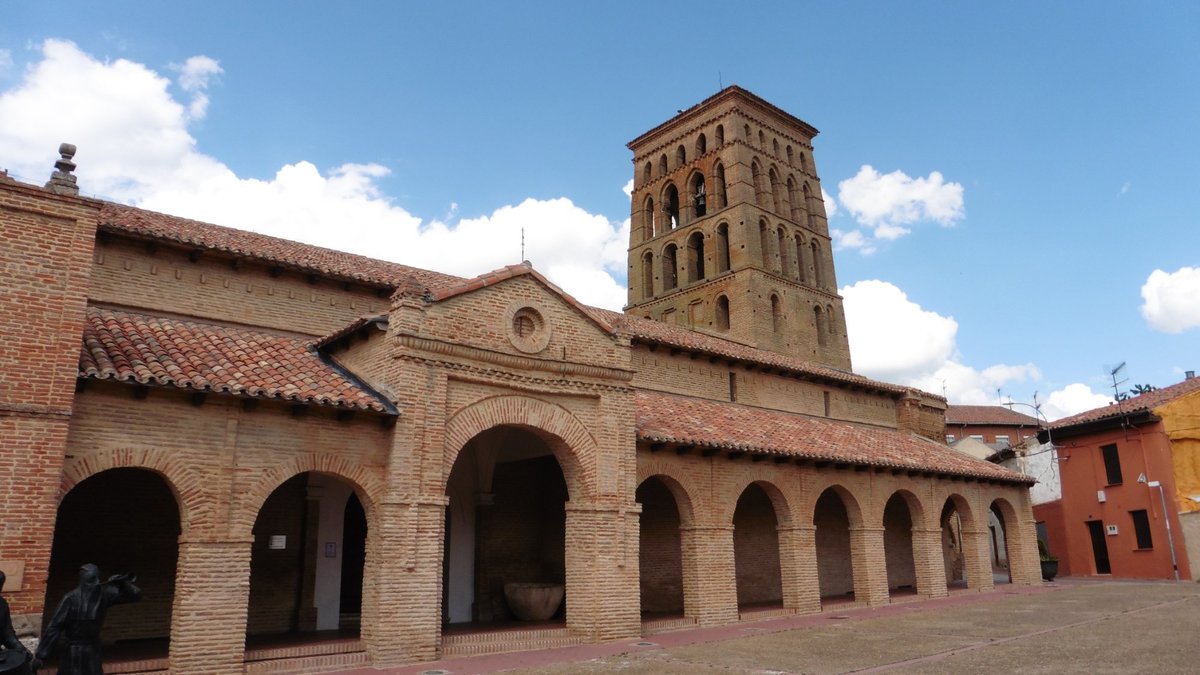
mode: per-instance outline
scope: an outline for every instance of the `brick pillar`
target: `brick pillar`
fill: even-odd
[[[948,593],[942,544],[942,529],[923,529],[913,528],[912,533],[913,556],[915,566],[917,591],[920,596],[933,598],[945,597]]]
[[[641,634],[638,544],[639,530],[638,505],[634,503],[579,503],[572,501],[566,504],[566,591],[567,625],[572,634],[593,642],[635,637]]]
[[[1013,524],[1006,533],[1010,576],[1012,583],[1026,585],[1037,585],[1041,583],[1040,559],[1036,544],[1036,521],[1030,517]]]
[[[964,561],[967,579],[968,588],[979,591],[989,591],[994,589],[989,541],[990,537],[988,529],[977,529],[971,530],[963,529],[962,534]]]
[[[802,613],[816,613],[821,610],[815,536],[815,526],[808,524],[804,525],[778,528],[783,597],[784,607]]]
[[[884,543],[884,527],[850,527],[851,554],[853,565],[855,599],[857,603],[873,606],[885,605],[890,603]]]
[[[0,472],[8,481],[0,491],[0,566],[8,576],[5,592],[17,629],[26,634],[40,630],[64,458],[68,453],[68,431],[72,413],[99,203],[0,179],[0,306]]]
[[[401,497],[384,501],[376,506],[378,515],[368,534],[365,566],[361,637],[375,667],[436,659],[439,650],[441,633],[441,584],[445,510],[448,500],[444,497]]]
[[[685,613],[701,626],[733,623],[738,621],[736,578],[733,536],[733,526],[697,526],[681,528],[681,538]]]
[[[253,538],[211,540],[185,536],[180,538],[175,591],[172,610],[169,660],[171,673],[220,675],[226,673],[242,672],[244,656],[250,580],[250,569]]]

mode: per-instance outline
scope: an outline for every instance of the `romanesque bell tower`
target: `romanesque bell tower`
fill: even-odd
[[[731,86],[629,142],[635,169],[629,256],[627,313],[686,326],[757,347],[848,370],[851,366],[842,299],[838,294],[827,221],[811,143],[818,130],[740,87]]]

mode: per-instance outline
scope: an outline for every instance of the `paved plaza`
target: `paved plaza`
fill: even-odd
[[[618,672],[631,674],[802,673],[894,672],[909,673],[1187,673],[1200,671],[1200,583],[1067,580],[1034,588],[1004,587],[988,595],[962,594],[943,599],[900,603],[877,609],[855,609],[661,634],[637,641],[443,661],[387,671],[394,674],[512,672],[545,675]]]

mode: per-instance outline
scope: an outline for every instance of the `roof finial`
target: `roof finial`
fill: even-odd
[[[59,147],[60,159],[55,162],[55,169],[45,187],[55,194],[78,195],[77,177],[71,173],[77,166],[72,160],[76,152],[76,146],[69,143],[62,143]]]

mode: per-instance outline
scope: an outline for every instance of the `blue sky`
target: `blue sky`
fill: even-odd
[[[1170,384],[1196,368],[1200,317],[1200,5],[1189,3],[643,3],[200,3],[9,3],[0,30],[0,167],[31,183],[45,181],[58,141],[76,142],[82,189],[121,201],[467,275],[518,261],[521,226],[534,264],[584,301],[612,306],[621,302],[631,157],[625,142],[728,84],[740,84],[819,128],[815,157],[838,237],[837,274],[847,302],[856,369],[869,375],[923,386],[960,402],[997,402],[996,390],[1024,402],[1057,394],[1051,416],[1104,403],[1106,368],[1125,360],[1128,383]]]

